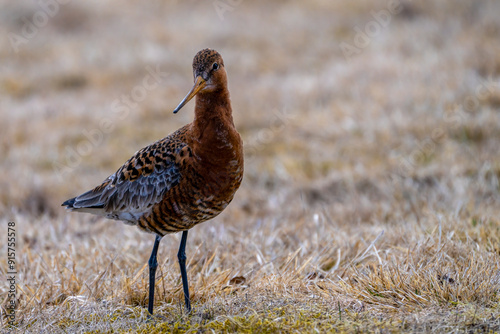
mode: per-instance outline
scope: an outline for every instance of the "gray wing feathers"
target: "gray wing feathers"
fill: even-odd
[[[109,177],[103,182],[103,186],[89,191],[73,199],[73,202],[67,207],[75,211],[88,212],[108,216],[124,212],[135,213],[144,212],[148,210],[155,204],[160,202],[165,192],[174,186],[179,182],[180,178],[179,170],[175,164],[172,162],[163,168],[155,169],[150,175],[142,175],[133,181],[125,180],[121,181],[119,176],[122,171],[121,169]]]
[[[138,151],[115,173],[108,177],[101,185],[74,198],[65,201],[62,205],[73,211],[86,212],[105,216],[109,218],[127,220],[132,222],[149,210],[155,204],[161,201],[166,191],[177,185],[181,178],[180,166],[177,164],[175,156],[185,145],[179,138],[187,126],[161,140]]]
[[[123,211],[136,212],[140,212],[150,208],[161,200],[165,191],[178,183],[179,177],[177,169],[173,166],[167,171],[159,172],[155,171],[147,176],[140,176],[136,181],[124,181],[115,185],[103,194],[106,212],[119,212]]]

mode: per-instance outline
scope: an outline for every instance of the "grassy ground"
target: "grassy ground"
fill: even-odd
[[[385,1],[315,1],[282,1],[146,2],[90,1],[61,4],[44,24],[39,3],[2,1],[0,51],[0,153],[0,215],[2,239],[6,235],[9,220],[16,223],[17,309],[14,327],[8,325],[6,315],[9,297],[6,239],[1,241],[0,294],[3,332],[91,333],[132,332],[314,332],[339,331],[417,332],[500,331],[500,29],[498,1],[389,2]],[[192,103],[175,116],[171,112],[192,85],[191,59],[203,47],[214,47],[223,55],[228,73],[235,121],[245,143],[245,179],[234,200],[222,215],[190,231],[187,250],[193,313],[185,314],[176,254],[180,236],[166,236],[160,246],[154,322],[146,322],[148,260],[154,237],[117,222],[64,212],[59,203],[98,184],[141,147],[192,121]],[[157,72],[154,88],[144,89],[144,81],[152,70]],[[26,27],[38,18],[38,27],[33,32]]]

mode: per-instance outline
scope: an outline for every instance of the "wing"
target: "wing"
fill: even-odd
[[[182,150],[186,148],[186,144],[169,136],[139,151],[114,173],[110,176],[100,185],[93,189],[63,203],[69,209],[73,211],[87,212],[105,216],[109,218],[133,221],[137,220],[141,215],[150,210],[153,205],[161,201],[165,192],[178,184],[181,178],[180,163],[176,160]]]

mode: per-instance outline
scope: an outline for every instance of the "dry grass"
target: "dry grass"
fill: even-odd
[[[90,2],[67,4],[15,54],[6,33],[19,31],[39,8],[36,3],[4,2],[0,15],[4,38],[0,42],[1,137],[0,210],[2,231],[7,232],[7,221],[16,221],[18,310],[14,329],[2,319],[5,332],[69,333],[82,332],[296,332],[353,331],[416,332],[500,331],[500,30],[498,1],[474,1],[404,2],[399,13],[350,59],[345,58],[339,44],[354,43],[356,30],[375,20],[370,12],[388,8],[386,1],[242,2],[219,18],[213,4],[150,1],[146,3]],[[155,322],[146,322],[147,262],[154,238],[123,224],[65,212],[59,206],[63,200],[97,184],[142,146],[164,136],[192,119],[190,106],[175,116],[170,113],[192,84],[190,62],[196,50],[209,46],[221,51],[228,69],[235,121],[245,141],[246,161],[244,182],[234,201],[221,216],[190,231],[187,253],[194,312],[186,316],[176,255],[179,235],[165,237],[160,248]],[[112,112],[113,101],[142,83],[147,66],[159,67],[169,75],[122,119]],[[104,117],[114,126],[76,163],[68,153],[88,141],[82,131],[101,130]],[[2,245],[0,277],[5,283],[7,250]],[[6,306],[8,286],[0,285],[0,300]]]

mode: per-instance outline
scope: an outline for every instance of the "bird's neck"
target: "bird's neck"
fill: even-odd
[[[229,95],[227,88],[223,88],[219,91],[203,93],[199,93],[196,97],[195,106],[195,115],[193,123],[193,135],[198,139],[209,139],[205,136],[218,136],[220,131],[212,131],[215,130],[223,130],[227,128],[234,128],[231,105]]]
[[[231,106],[228,89],[224,87],[220,90],[214,92],[200,93],[196,96],[195,115],[191,130],[195,143],[194,148],[197,155],[211,160],[218,159],[222,163],[234,154],[234,149],[241,145],[241,140],[234,126]]]

